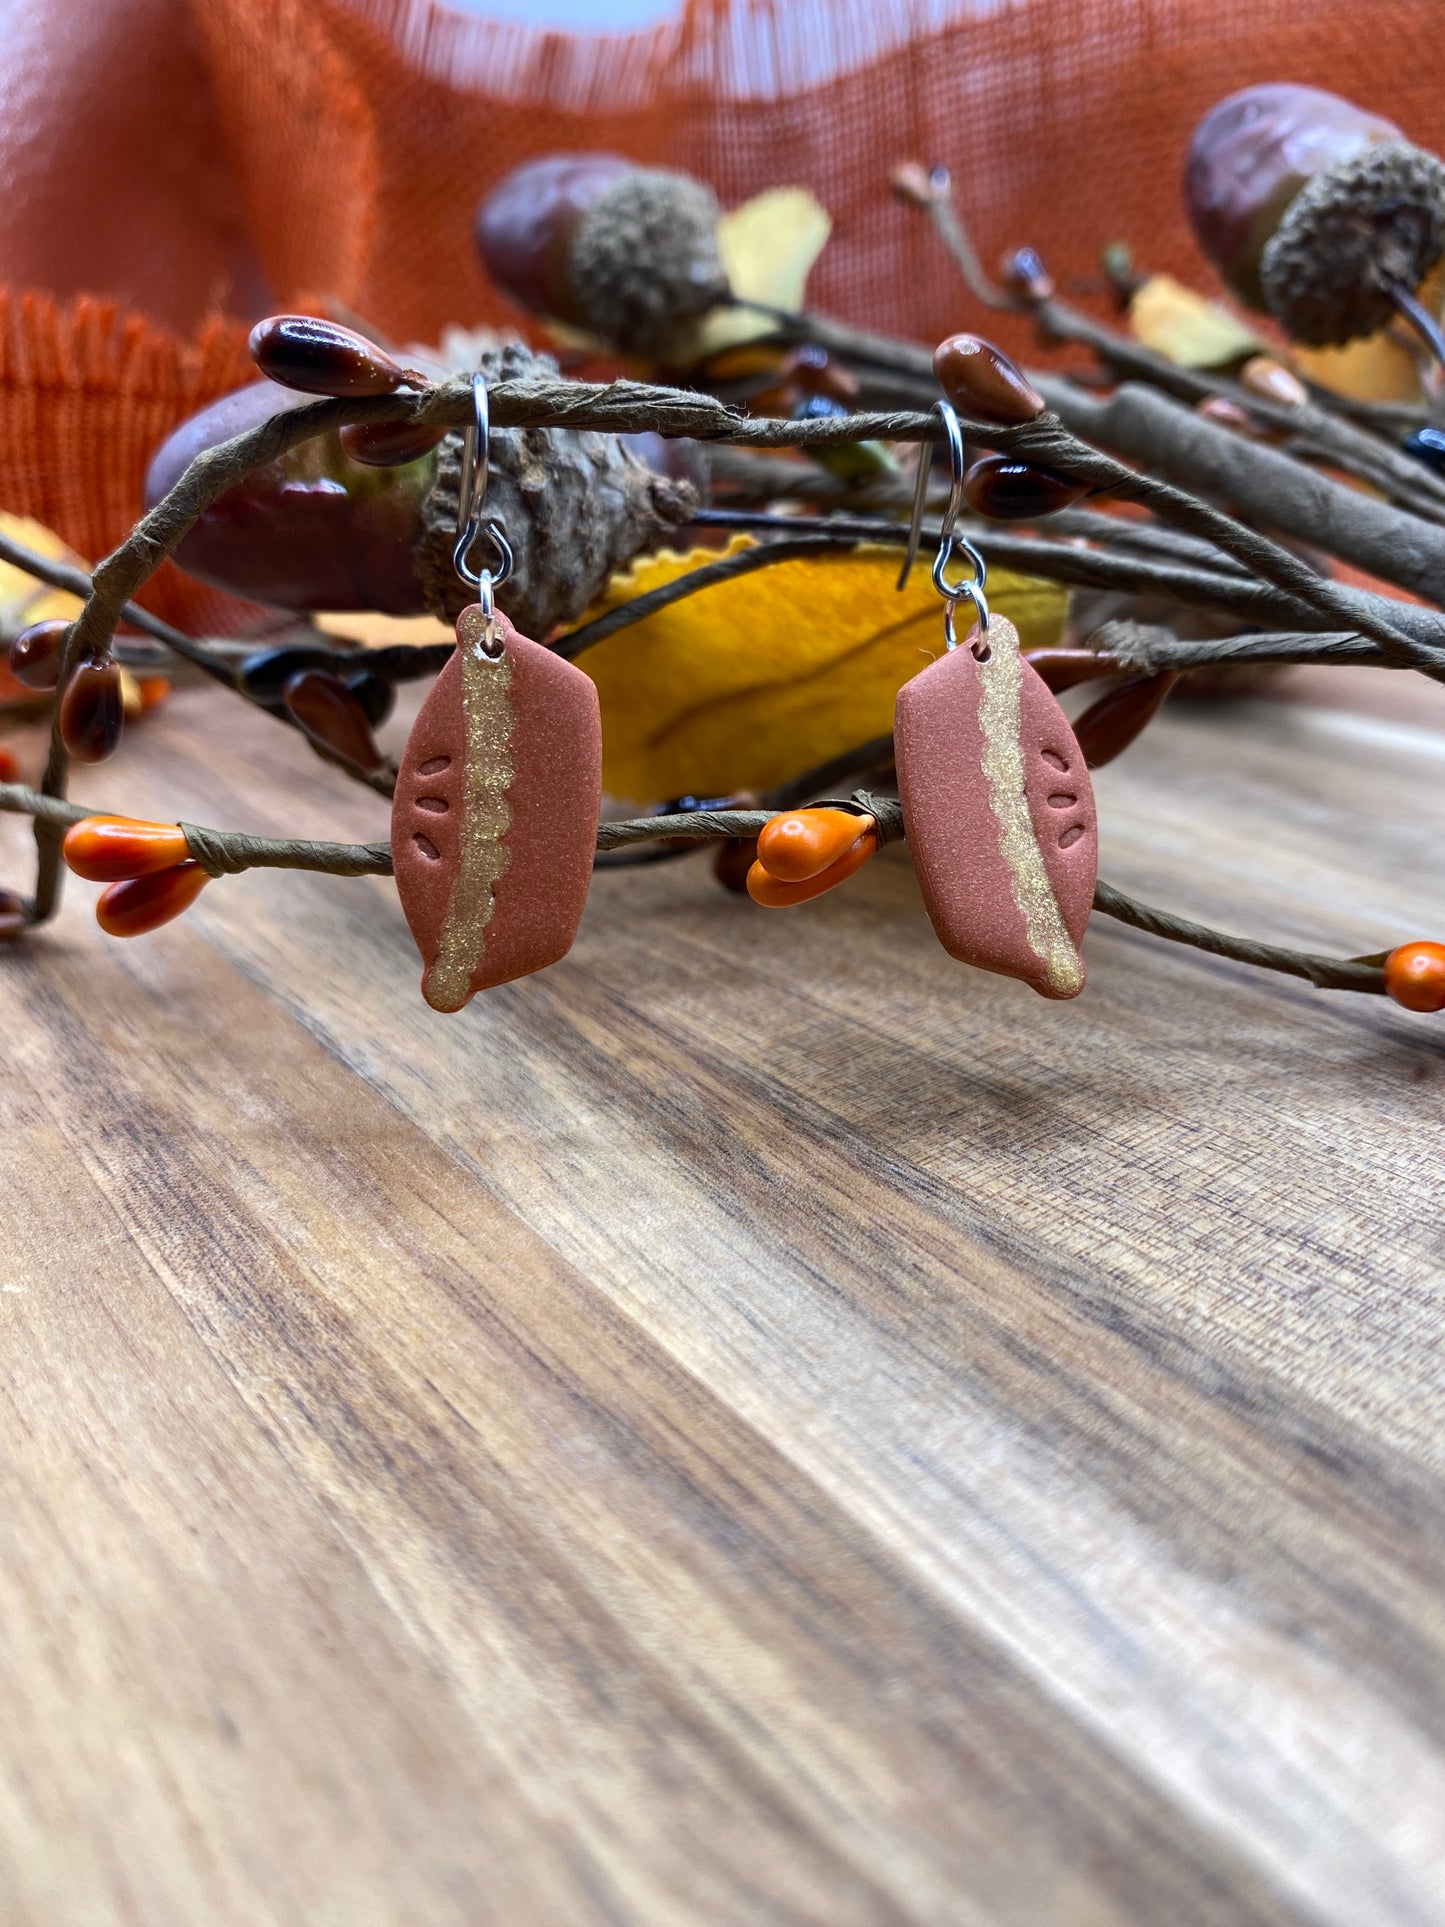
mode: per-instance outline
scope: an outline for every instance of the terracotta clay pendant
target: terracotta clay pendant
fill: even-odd
[[[500,611],[494,617],[497,655],[487,654],[487,619],[478,604],[457,619],[458,645],[417,715],[399,771],[392,814],[392,846],[397,886],[409,926],[424,960],[423,996],[439,1012],[459,1011],[476,992],[542,969],[563,957],[571,947],[585,906],[600,814],[601,732],[596,686],[583,672],[517,632]]]
[[[962,961],[1023,980],[1049,998],[1072,998],[1083,988],[1085,974],[1079,948],[1091,909],[1097,869],[1097,823],[1089,774],[1070,725],[1044,683],[1020,654],[1017,631],[996,613],[988,627],[986,659],[978,661],[973,648],[984,646],[979,630],[899,690],[894,733],[898,780],[909,845],[928,915],[945,950]]]

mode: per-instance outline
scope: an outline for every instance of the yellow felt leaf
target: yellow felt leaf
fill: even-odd
[[[1180,366],[1205,369],[1222,367],[1264,351],[1265,344],[1229,310],[1193,292],[1171,276],[1157,273],[1144,281],[1131,298],[1129,317],[1133,332],[1143,344]]]
[[[80,599],[63,591],[52,589],[16,566],[0,561],[0,632],[11,636],[36,621],[55,619],[73,620],[83,606]],[[36,520],[0,511],[0,532],[50,560],[84,568],[81,559],[52,531]]]
[[[831,232],[831,217],[810,192],[800,187],[770,188],[723,215],[717,230],[718,247],[736,303],[759,302],[765,307],[793,312],[803,308],[807,278]],[[773,332],[777,322],[765,312],[732,303],[704,315],[686,331],[679,358],[689,364]]]
[[[1392,327],[1336,348],[1312,349],[1296,348],[1296,368],[1305,378],[1333,392],[1361,402],[1419,404],[1423,398],[1418,353],[1405,344],[1410,337],[1403,323],[1395,323]],[[1445,260],[1441,260],[1417,290],[1418,298],[1431,314],[1439,316],[1445,303]]]
[[[896,690],[943,651],[942,604],[925,565],[916,567],[904,593],[895,592],[900,551],[871,544],[843,554],[780,561],[685,597],[584,652],[577,662],[597,683],[602,713],[605,787],[615,796],[646,800],[774,786],[891,730]],[[1025,647],[1052,646],[1061,634],[1068,596],[1058,585],[1017,574],[991,570],[987,586],[991,605],[1016,623]],[[590,616],[717,560],[717,551],[651,555],[612,583]],[[739,536],[725,554],[753,545]]]

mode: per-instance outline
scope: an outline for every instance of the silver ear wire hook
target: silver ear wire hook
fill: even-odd
[[[956,413],[947,401],[939,400],[933,410],[943,422],[950,460],[950,494],[940,528],[939,542],[931,573],[933,584],[945,601],[945,646],[950,652],[957,647],[955,612],[957,601],[965,598],[971,601],[986,644],[990,615],[985,593],[987,570],[985,559],[972,543],[956,532],[956,523],[963,501],[962,486],[965,467],[964,441]],[[931,470],[930,444],[921,444],[916,486],[907,547],[896,589],[901,592],[906,585],[918,552]],[[973,572],[970,579],[957,582],[949,581],[948,566],[957,554],[966,560]]]
[[[500,521],[494,517],[483,520],[483,507],[489,475],[490,439],[489,403],[484,375],[479,370],[471,375],[475,425],[464,432],[457,523],[457,539],[453,552],[453,565],[460,579],[477,589],[486,624],[482,648],[487,655],[500,656],[503,647],[494,620],[494,591],[512,575],[515,558]],[[490,542],[497,559],[496,567],[477,569],[471,561],[471,551],[484,535]]]

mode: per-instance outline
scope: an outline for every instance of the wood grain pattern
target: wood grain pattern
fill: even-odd
[[[440,1018],[416,997],[414,952],[389,884],[261,873],[212,885],[185,922],[133,945],[104,942],[78,885],[52,934],[0,960],[0,1176],[8,1243],[0,1301],[0,1919],[24,1927],[67,1923],[596,1923],[1317,1923],[1433,1927],[1445,1916],[1444,1225],[1439,1201],[1445,1031],[1433,1020],[1174,950],[1095,919],[1086,996],[1069,1006],[952,963],[933,941],[902,853],[887,851],[833,897],[778,915],[720,895],[700,861],[599,876],[577,945],[563,964]],[[1445,929],[1438,875],[1445,740],[1285,706],[1171,716],[1097,782],[1105,876],[1224,926],[1344,951]],[[384,804],[346,786],[287,734],[197,691],[84,781],[96,797],[139,813],[334,837],[384,834]]]

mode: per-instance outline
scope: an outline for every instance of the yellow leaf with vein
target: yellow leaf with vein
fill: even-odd
[[[768,789],[892,730],[895,692],[943,651],[942,604],[925,565],[916,567],[903,594],[895,591],[901,551],[869,544],[832,556],[786,559],[696,592],[587,649],[577,660],[598,685],[602,717],[605,788],[614,796],[651,801],[687,794],[719,795],[741,787]],[[1061,633],[1067,606],[1067,591],[1047,581],[1000,570],[988,574],[989,603],[1017,625],[1025,648],[1053,646]],[[650,555],[613,581],[588,618],[718,560],[718,551]],[[754,546],[747,536],[735,538],[726,554]]]
[[[9,636],[37,621],[59,618],[73,620],[83,606],[80,599],[66,592],[53,589],[16,566],[0,560],[0,633]],[[0,532],[49,560],[83,568],[83,562],[53,531],[33,519],[0,511]]]
[[[1195,293],[1168,274],[1154,274],[1140,285],[1130,301],[1129,318],[1133,333],[1146,346],[1180,366],[1204,369],[1221,368],[1263,351],[1265,344],[1228,309]]]

